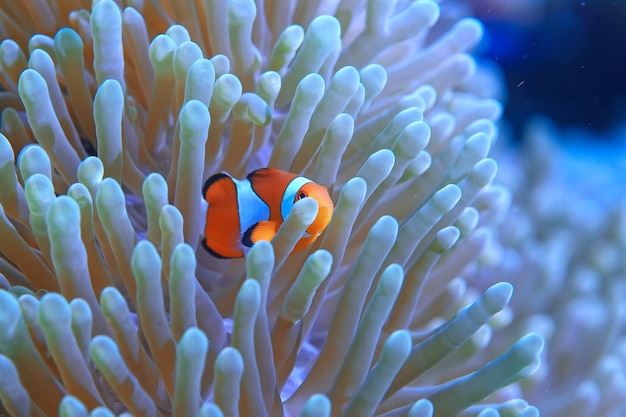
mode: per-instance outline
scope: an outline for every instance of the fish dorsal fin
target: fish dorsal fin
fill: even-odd
[[[284,221],[291,209],[295,201],[295,197],[298,190],[303,185],[311,181],[292,173],[272,168],[262,168],[250,173],[247,177],[251,183],[254,190],[260,197],[270,205],[272,212],[272,220],[277,221]]]

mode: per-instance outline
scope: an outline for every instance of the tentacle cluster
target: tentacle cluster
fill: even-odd
[[[538,415],[537,409],[503,388],[525,378],[537,368],[544,340],[533,332],[521,338],[499,357],[483,355],[493,329],[504,326],[513,286],[501,282],[480,294],[464,280],[490,243],[492,230],[511,199],[507,189],[492,184],[498,164],[487,156],[497,133],[500,103],[482,95],[475,62],[467,51],[482,37],[480,23],[466,18],[433,39],[429,35],[439,16],[439,4],[430,0],[388,2],[383,0],[327,2],[287,1],[94,1],[78,1],[2,3],[0,56],[2,121],[0,142],[0,399],[5,410],[16,416],[239,416],[369,416]],[[202,180],[220,169],[237,176],[264,165],[300,173],[329,188],[337,207],[327,231],[309,250],[287,256],[315,216],[316,206],[308,198],[298,202],[273,241],[256,244],[245,260],[216,260],[197,247],[203,223]]]

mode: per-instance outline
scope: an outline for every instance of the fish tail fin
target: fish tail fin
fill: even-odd
[[[206,180],[203,186],[202,190],[202,194],[207,202],[211,203],[217,201],[226,193],[232,188],[233,180],[228,174],[222,172],[213,175]]]

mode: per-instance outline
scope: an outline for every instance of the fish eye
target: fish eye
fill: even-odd
[[[300,192],[297,197],[298,200],[302,199],[308,196],[303,192]]]

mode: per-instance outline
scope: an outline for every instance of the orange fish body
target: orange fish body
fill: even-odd
[[[245,256],[252,245],[260,240],[271,241],[291,210],[295,202],[306,197],[314,198],[318,204],[318,214],[312,224],[307,228],[306,233],[295,246],[294,251],[307,247],[321,234],[330,221],[334,207],[326,188],[298,175],[275,169],[263,168],[252,172],[243,180],[238,180],[225,173],[215,174],[206,181],[203,188],[203,196],[209,204],[206,217],[205,236],[202,243],[206,251],[219,258],[237,258]]]

